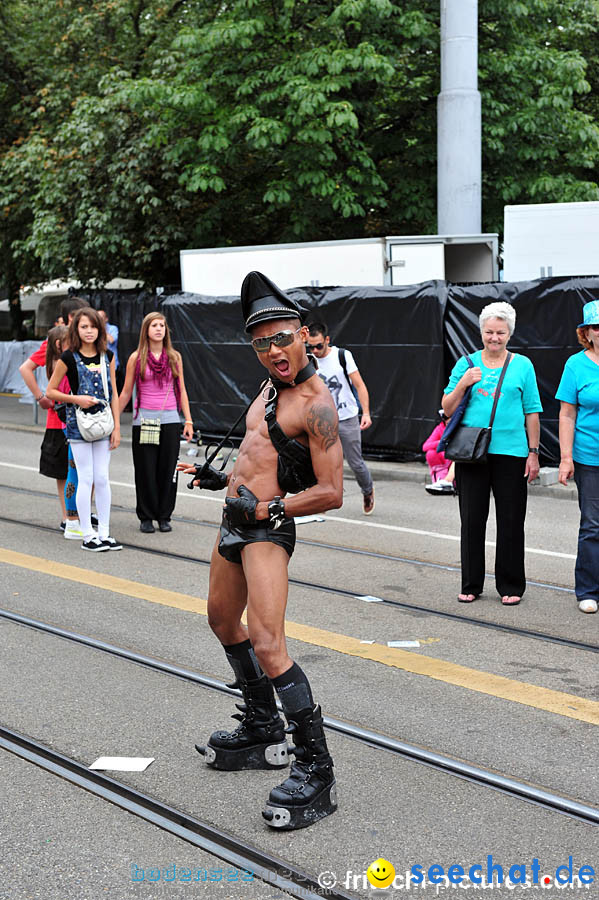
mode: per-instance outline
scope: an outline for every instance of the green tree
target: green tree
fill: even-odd
[[[10,53],[2,66],[4,90],[0,102],[9,124],[0,126],[0,204],[3,245],[22,273],[106,280],[117,274],[139,277],[150,285],[176,280],[180,248],[436,231],[436,100],[439,89],[439,0],[233,0],[225,5],[214,0],[106,0],[79,5],[71,0],[6,0],[0,23],[0,40]],[[483,219],[485,230],[502,230],[504,203],[598,198],[599,137],[597,100],[589,89],[597,83],[598,0],[480,0],[480,87],[483,97]],[[14,41],[16,24],[24,14],[27,26]]]
[[[572,0],[562,3],[551,0],[484,0],[481,4],[480,35],[480,78],[483,107],[483,209],[487,229],[501,232],[503,228],[503,208],[504,204],[598,200],[597,167],[599,160],[599,122],[586,100],[591,88],[587,76],[587,62],[583,50],[596,46],[599,29],[599,4],[594,0]]]
[[[176,173],[166,170],[158,152],[149,145],[151,110],[139,115],[116,99],[115,86],[149,74],[156,59],[168,49],[178,29],[183,27],[192,8],[197,23],[200,4],[178,0],[115,0],[85,3],[62,0],[5,0],[0,17],[0,49],[5,50],[0,65],[0,110],[4,113],[0,127],[0,256],[4,272],[14,271],[13,287],[23,283],[73,275],[81,279],[107,281],[116,274],[137,275],[151,282],[152,272],[169,273],[162,235],[157,245],[154,234],[163,228],[156,215],[157,195],[168,204],[169,182],[176,184]],[[169,249],[173,240],[185,241],[170,218],[165,227]],[[180,197],[183,206],[192,198]]]

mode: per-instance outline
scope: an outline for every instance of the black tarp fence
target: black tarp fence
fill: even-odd
[[[452,366],[461,355],[481,348],[478,317],[483,307],[493,301],[507,301],[516,308],[516,329],[509,347],[529,357],[535,366],[543,407],[541,440],[542,462],[558,461],[558,404],[554,397],[566,359],[580,348],[575,339],[583,304],[599,296],[599,276],[591,277],[549,278],[517,283],[491,283],[463,286],[436,281],[407,286],[361,287],[308,287],[289,290],[289,294],[310,310],[308,321],[325,320],[331,333],[331,343],[351,349],[370,392],[373,424],[363,435],[365,455],[375,458],[404,459],[420,457],[422,444],[436,425],[441,396]],[[167,318],[175,346],[182,353],[186,382],[194,423],[208,439],[224,434],[254,394],[265,374],[243,330],[239,298],[179,293],[161,297],[140,291],[77,291],[96,308],[105,308],[111,322],[119,326],[119,355],[123,365],[137,344],[141,321],[146,313],[159,308]]]

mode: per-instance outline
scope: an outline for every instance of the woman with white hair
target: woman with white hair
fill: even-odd
[[[508,362],[498,401],[486,461],[476,464],[457,462],[455,468],[461,520],[461,556],[462,584],[458,602],[473,602],[483,591],[485,572],[485,534],[492,489],[495,502],[497,531],[495,566],[496,587],[504,606],[520,603],[526,587],[524,560],[524,525],[527,502],[527,483],[537,477],[540,429],[539,414],[542,410],[533,364],[527,357],[512,353]],[[466,356],[459,359],[453,369],[442,400],[442,407],[449,417],[455,411],[469,386],[472,390],[462,421],[465,426],[488,427],[501,373],[508,356],[507,344],[515,328],[515,309],[504,301],[486,305],[479,318],[483,349],[470,355],[471,367]]]

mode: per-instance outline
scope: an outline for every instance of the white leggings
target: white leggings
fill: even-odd
[[[76,495],[76,501],[80,524],[85,540],[89,540],[93,534],[91,522],[91,502],[92,486],[95,486],[95,495],[98,518],[98,536],[103,539],[109,536],[109,527],[111,500],[111,492],[109,478],[110,448],[110,439],[105,439],[92,442],[71,442],[71,447],[77,470],[78,484]]]

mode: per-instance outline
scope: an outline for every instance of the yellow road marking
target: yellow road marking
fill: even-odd
[[[306,643],[375,662],[470,690],[599,726],[599,702],[473,669],[447,661],[377,644],[367,645],[361,644],[359,639],[310,626],[286,621],[287,637]],[[94,572],[70,565],[0,548],[0,562],[116,593],[203,615],[207,615],[207,603],[204,599],[106,574]]]
[[[121,594],[204,615],[207,615],[207,602],[203,599],[173,591],[144,584],[103,573],[99,573],[51,560],[36,557],[5,549],[0,547],[0,562],[83,584],[114,593]]]

